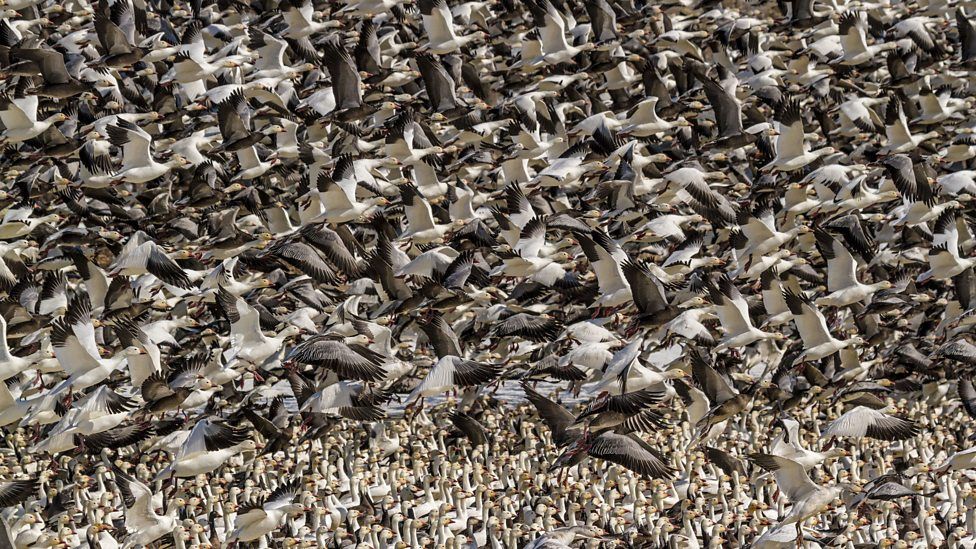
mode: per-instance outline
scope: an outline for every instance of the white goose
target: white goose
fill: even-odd
[[[775,340],[784,338],[782,334],[766,332],[753,326],[749,313],[749,306],[733,282],[726,274],[719,279],[718,285],[709,282],[709,290],[710,298],[715,307],[715,311],[719,318],[725,334],[715,349],[716,353],[728,348],[734,348],[746,346],[761,340]]]
[[[292,325],[287,326],[274,337],[267,337],[260,328],[259,313],[242,298],[234,296],[221,287],[217,293],[217,300],[224,312],[231,321],[231,348],[225,356],[230,364],[235,360],[243,361],[259,366],[275,356],[281,351],[286,340],[300,333],[300,328]]]
[[[803,350],[796,360],[798,364],[807,361],[815,361],[829,356],[849,346],[863,344],[864,340],[857,335],[846,340],[838,340],[830,334],[825,319],[819,309],[805,297],[788,288],[784,292],[784,298],[793,316],[793,320],[803,342]]]
[[[840,42],[843,49],[843,55],[829,63],[847,66],[855,66],[865,64],[875,60],[879,54],[897,47],[897,42],[884,42],[872,45],[867,44],[865,33],[867,23],[861,13],[854,11],[848,11],[841,16],[839,23]]]
[[[452,53],[475,41],[480,40],[485,36],[484,32],[479,31],[459,37],[454,30],[453,16],[446,0],[422,0],[419,4],[424,29],[428,39],[427,49],[433,53],[439,55]]]
[[[7,324],[5,319],[0,314],[0,382],[18,375],[24,371],[34,366],[46,352],[42,348],[25,357],[21,357],[11,354],[7,341]]]
[[[63,113],[56,113],[41,121],[37,120],[37,114],[39,98],[35,95],[29,95],[24,97],[4,99],[0,104],[0,120],[5,128],[0,137],[0,144],[15,144],[35,138],[49,129],[53,124],[63,121],[69,118]]]
[[[158,473],[155,480],[161,480],[173,477],[189,477],[212,472],[228,462],[232,457],[244,452],[254,452],[258,447],[247,431],[232,428],[226,424],[215,422],[207,417],[199,421],[190,432],[186,440],[176,453],[169,465]]]
[[[293,503],[295,499],[301,491],[301,484],[296,481],[283,483],[258,504],[250,505],[245,509],[239,510],[234,520],[234,527],[227,539],[227,543],[242,542],[248,542],[259,539],[281,527],[288,515],[304,511],[304,506],[300,503]]]
[[[917,282],[923,282],[930,279],[939,280],[946,280],[961,274],[976,265],[976,259],[960,257],[959,234],[957,215],[954,210],[945,210],[935,223],[932,246],[929,251],[928,258],[930,269],[918,276]]]
[[[779,171],[788,172],[801,169],[819,158],[834,153],[835,149],[829,146],[812,151],[806,143],[802,117],[799,102],[795,100],[789,100],[776,112],[779,124],[779,134],[776,141],[776,156],[772,161],[761,169],[775,172]]]
[[[189,163],[180,155],[174,155],[171,160],[164,163],[157,162],[152,156],[152,137],[141,128],[121,118],[116,125],[108,126],[109,141],[114,145],[123,149],[123,163],[121,168],[114,176],[117,180],[132,183],[145,183],[163,176],[172,169],[185,166]]]
[[[102,382],[123,365],[129,357],[143,352],[137,348],[129,347],[107,359],[101,358],[95,335],[95,329],[91,317],[91,305],[86,294],[78,294],[69,303],[66,315],[62,318],[56,319],[52,324],[51,340],[58,363],[71,376],[53,389],[50,394],[55,396],[68,389],[81,390]]]
[[[502,365],[492,364],[484,364],[451,355],[440,358],[432,367],[421,383],[416,386],[406,399],[406,403],[412,403],[419,398],[436,395],[459,388],[476,386],[488,383],[497,378],[502,372]]]
[[[601,296],[596,300],[595,304],[598,308],[605,307],[616,307],[626,304],[632,300],[631,288],[622,270],[622,265],[629,259],[621,247],[601,230],[593,229],[588,236],[579,232],[577,237],[586,257],[595,272]]]
[[[157,513],[152,491],[146,485],[118,469],[114,469],[114,477],[122,495],[125,506],[125,526],[130,535],[125,541],[123,547],[128,548],[143,546],[148,546],[160,538],[168,534],[178,535],[175,531],[179,525],[178,510],[187,503],[179,497],[172,501],[166,514],[162,515]]]
[[[866,300],[877,291],[888,289],[892,288],[892,282],[884,280],[873,284],[863,284],[857,279],[856,272],[857,265],[853,256],[842,241],[831,235],[821,228],[815,231],[817,246],[821,255],[827,262],[827,290],[831,293],[816,300],[817,305],[824,306],[843,307]]]

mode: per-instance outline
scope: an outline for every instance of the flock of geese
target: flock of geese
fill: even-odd
[[[0,548],[403,547],[745,547],[975,547],[976,543],[976,342],[976,276],[976,109],[976,5],[970,0],[667,0],[192,0],[0,0],[0,508]]]

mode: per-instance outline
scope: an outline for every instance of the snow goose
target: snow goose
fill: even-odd
[[[857,279],[856,272],[857,265],[852,254],[843,242],[819,227],[815,232],[817,247],[821,255],[827,262],[827,285],[828,295],[818,298],[815,303],[820,306],[843,307],[866,300],[877,291],[889,289],[893,286],[890,281],[882,281],[872,284],[863,284]]]
[[[921,433],[921,428],[913,421],[886,413],[882,410],[878,410],[864,406],[857,406],[846,412],[835,420],[822,432],[821,437],[852,437],[860,439],[867,437],[882,440],[902,440],[916,436]]]
[[[94,17],[94,27],[103,55],[100,62],[112,68],[127,68],[139,61],[144,53],[142,49],[134,45],[135,35],[135,15],[133,6],[129,0],[123,0],[112,4],[111,8],[107,3],[99,4]]]
[[[815,484],[809,477],[801,465],[792,460],[782,457],[766,454],[751,454],[750,459],[759,466],[773,473],[777,486],[793,505],[790,511],[781,521],[781,525],[796,524],[797,534],[797,539],[802,539],[802,523],[813,516],[829,509],[838,503],[838,499],[849,486],[837,484],[826,487]]]
[[[123,153],[123,164],[121,169],[113,175],[118,180],[133,183],[144,183],[158,178],[166,174],[172,169],[188,165],[187,161],[182,156],[176,155],[165,163],[159,163],[152,157],[152,137],[141,128],[121,118],[115,125],[107,127],[110,141],[113,145],[121,148]]]
[[[440,358],[430,369],[427,375],[411,392],[406,399],[406,403],[414,403],[418,398],[422,401],[424,397],[436,395],[463,387],[472,387],[489,383],[493,381],[502,374],[502,365],[478,362],[451,355]]]
[[[879,54],[897,47],[897,42],[884,42],[872,45],[867,44],[865,33],[867,23],[862,13],[855,11],[849,11],[840,16],[839,27],[840,42],[844,52],[841,56],[830,61],[831,64],[838,64],[844,66],[856,66],[870,63],[876,59]]]
[[[34,367],[37,363],[46,353],[44,349],[39,349],[30,355],[22,357],[14,355],[11,352],[7,340],[7,322],[0,314],[0,382],[18,375],[28,369]]]
[[[130,237],[110,268],[109,276],[136,276],[146,274],[151,274],[163,282],[179,288],[189,289],[193,286],[186,272],[172,259],[168,256],[158,244],[140,231]]]
[[[58,112],[42,120],[37,119],[39,97],[33,94],[21,97],[8,97],[0,98],[0,120],[5,128],[0,137],[0,144],[15,144],[32,139],[42,134],[56,123],[67,120],[67,115]]]
[[[799,435],[800,423],[791,417],[785,417],[778,420],[783,430],[771,444],[770,453],[775,456],[782,457],[793,461],[802,466],[804,470],[809,470],[819,465],[828,459],[841,457],[849,455],[847,451],[838,447],[831,448],[824,452],[817,452],[804,448]]]
[[[160,515],[156,510],[153,494],[149,487],[116,467],[113,472],[113,476],[122,496],[125,507],[125,527],[128,532],[128,536],[125,541],[125,547],[147,546],[165,535],[174,534],[179,524],[179,518],[178,514],[181,508],[186,505],[186,501],[179,497],[175,498],[170,504],[164,515]]]
[[[947,147],[939,151],[939,160],[942,162],[964,162],[972,158],[976,157],[976,139],[971,135],[964,134],[960,136],[956,136]]]
[[[284,327],[277,335],[270,337],[265,335],[261,329],[258,311],[250,305],[243,298],[232,295],[221,287],[217,293],[217,301],[221,309],[231,323],[231,332],[230,337],[231,347],[228,351],[226,357],[230,363],[236,360],[245,362],[260,367],[267,361],[274,359],[281,351],[285,342],[290,338],[299,334],[301,329],[291,325]]]
[[[946,85],[934,91],[929,88],[924,88],[919,95],[919,103],[922,109],[921,114],[911,122],[925,125],[940,124],[951,118],[962,118],[961,111],[970,107],[970,102],[964,99],[953,97],[953,89]]]
[[[4,212],[3,218],[0,222],[0,240],[9,240],[24,237],[30,234],[37,228],[48,223],[60,221],[63,218],[58,214],[54,213],[43,216],[33,217],[33,209],[29,207],[11,207]]]
[[[927,177],[922,169],[914,164],[910,156],[900,154],[887,157],[881,162],[903,199],[903,206],[892,213],[901,215],[894,222],[895,226],[904,225],[912,227],[937,219],[945,210],[961,206],[958,201],[952,200],[942,203],[936,203],[935,194]]]
[[[631,289],[622,270],[623,263],[628,261],[628,257],[621,247],[601,230],[593,228],[588,235],[580,233],[576,235],[587,259],[595,272],[601,295],[596,301],[597,313],[604,307],[613,308],[626,304],[633,299]]]
[[[657,97],[650,97],[637,104],[633,113],[625,122],[620,129],[619,136],[646,137],[656,135],[667,131],[676,126],[687,126],[688,122],[682,118],[673,123],[661,119],[656,112]]]
[[[939,137],[939,132],[933,131],[922,134],[913,134],[908,125],[901,99],[897,97],[891,97],[888,102],[885,114],[885,132],[887,140],[886,144],[879,152],[883,154],[899,154],[913,151],[922,145],[925,141]]]
[[[742,210],[738,216],[739,227],[742,233],[748,240],[748,244],[739,255],[750,256],[750,262],[759,260],[763,256],[767,255],[776,251],[799,235],[811,232],[811,228],[801,224],[782,232],[777,230],[771,211],[758,212],[755,216],[749,214],[747,210]]]
[[[930,269],[918,276],[917,282],[923,282],[930,279],[943,280],[956,277],[976,266],[976,259],[961,257],[958,224],[961,220],[957,218],[957,214],[954,210],[946,209],[939,217],[935,223],[932,246],[929,251],[928,258]]]
[[[354,379],[366,381],[377,381],[385,378],[387,374],[386,370],[382,367],[383,356],[371,350],[366,346],[370,341],[365,337],[354,337],[349,343],[331,336],[317,336],[304,341],[292,349],[286,357],[285,361],[320,366],[332,371],[347,379]]]
[[[803,350],[796,360],[798,364],[807,361],[815,361],[829,356],[849,346],[863,344],[864,340],[859,336],[854,336],[846,340],[838,340],[831,335],[827,327],[825,319],[817,307],[804,296],[795,292],[788,287],[784,292],[784,298],[793,316],[793,320],[803,342]]]
[[[254,503],[246,505],[238,510],[234,520],[234,526],[227,539],[228,543],[241,542],[250,542],[261,538],[282,526],[285,520],[289,515],[298,513],[304,510],[304,505],[294,502],[295,498],[300,494],[302,485],[298,480],[283,483],[266,497]]]
[[[96,390],[85,397],[82,402],[68,410],[57,424],[50,429],[44,438],[31,447],[32,451],[48,453],[52,455],[68,451],[76,446],[76,435],[85,437],[105,432],[118,426],[130,416],[134,404],[130,399],[125,398],[106,386],[99,386]]]
[[[301,411],[321,414],[336,415],[349,419],[360,421],[377,421],[382,419],[387,415],[377,404],[387,396],[383,393],[367,391],[362,383],[345,381],[340,381],[324,388],[306,397],[304,402],[301,406]]]
[[[831,132],[844,136],[856,136],[863,132],[872,134],[882,132],[884,127],[884,119],[875,112],[874,107],[885,104],[888,99],[884,97],[863,97],[855,96],[841,103],[838,109],[840,126]]]
[[[563,281],[569,281],[569,274],[562,265],[572,257],[565,251],[556,251],[543,255],[539,255],[549,246],[546,241],[547,217],[535,217],[524,225],[519,238],[510,257],[503,256],[502,264],[496,267],[490,272],[489,276],[500,276],[515,277],[532,280],[547,287],[552,287]]]
[[[754,327],[750,318],[748,305],[731,278],[724,274],[720,277],[717,285],[709,281],[708,286],[709,294],[725,333],[722,339],[715,348],[716,352],[731,348],[743,347],[761,340],[776,340],[784,338],[782,334],[766,332]]]
[[[352,179],[335,180],[322,173],[319,177],[320,184],[324,184],[325,190],[317,193],[324,210],[321,214],[308,222],[313,223],[324,221],[331,223],[341,223],[363,220],[378,208],[389,204],[389,200],[382,196],[373,197],[361,201],[356,197],[357,185],[356,180]]]
[[[427,36],[426,49],[435,54],[440,55],[454,52],[484,38],[486,33],[479,31],[459,37],[454,29],[454,16],[447,4],[446,0],[421,0],[420,5],[420,14],[424,27],[424,31]]]
[[[762,171],[778,171],[791,172],[802,168],[820,158],[835,153],[835,148],[828,146],[810,152],[809,146],[806,142],[801,111],[799,101],[790,98],[776,112],[776,117],[779,124],[779,134],[776,141],[776,156],[770,163],[762,167]]]
[[[460,227],[464,222],[457,220],[451,224],[439,224],[434,219],[430,204],[415,185],[411,184],[400,185],[400,193],[406,219],[408,225],[399,238],[419,244],[439,243],[444,241],[446,236],[451,229]]]
[[[171,462],[156,475],[155,481],[176,477],[193,477],[197,475],[211,472],[226,464],[231,458],[243,452],[252,452],[257,449],[257,445],[247,430],[235,429],[224,423],[205,418],[198,421],[183,444],[176,453]]]
[[[533,540],[529,544],[525,546],[525,549],[550,549],[564,547],[572,547],[573,542],[577,540],[601,540],[606,533],[603,529],[592,525],[583,525],[581,526],[572,526],[560,528],[547,532]]]
[[[958,171],[941,175],[937,179],[937,183],[941,193],[954,197],[964,193],[972,196],[976,196],[976,171],[972,170],[960,170]]]
[[[91,305],[86,294],[78,294],[70,301],[65,316],[57,319],[52,323],[51,342],[59,365],[71,376],[51,391],[51,395],[57,395],[66,389],[81,390],[98,384],[107,378],[124,364],[129,357],[143,352],[136,347],[128,347],[106,360],[101,357],[95,337],[95,329],[91,317]]]

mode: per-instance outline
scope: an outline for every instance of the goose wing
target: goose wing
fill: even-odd
[[[852,255],[843,242],[831,235],[825,230],[817,228],[815,234],[817,247],[821,255],[827,262],[828,269],[827,276],[828,291],[832,292],[857,286],[858,282],[856,278],[856,263]]]
[[[752,326],[747,303],[730,278],[723,274],[719,279],[718,286],[709,282],[709,291],[711,300],[716,306],[716,311],[723,327],[730,335],[742,334],[750,331]]]
[[[785,102],[777,112],[777,119],[780,125],[780,133],[776,141],[777,155],[782,158],[794,158],[804,155],[807,151],[804,135],[803,121],[799,103],[795,98]]]
[[[661,455],[644,442],[633,435],[623,435],[611,432],[605,432],[595,438],[587,453],[591,456],[618,464],[639,474],[648,477],[669,479],[673,477],[673,472]]]
[[[552,433],[553,440],[558,441],[562,440],[567,431],[574,425],[576,418],[571,412],[559,404],[547,398],[530,387],[527,383],[523,382],[521,386],[525,394],[527,399],[536,409],[539,415]]]
[[[902,440],[916,436],[921,433],[921,428],[913,421],[903,418],[887,414],[881,411],[864,406],[857,406],[833,421],[823,433],[823,436],[843,436],[861,438],[867,437],[883,440]]]

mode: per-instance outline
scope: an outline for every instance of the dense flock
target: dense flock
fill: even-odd
[[[976,4],[970,1],[568,0],[0,0],[0,549],[224,548],[601,547],[907,548],[976,546],[975,256]]]

